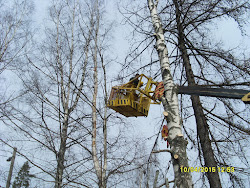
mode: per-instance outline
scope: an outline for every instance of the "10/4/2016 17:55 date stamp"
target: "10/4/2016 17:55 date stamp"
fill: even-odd
[[[232,172],[230,173],[234,172],[234,167],[180,167],[180,171],[183,172],[227,172],[229,173]]]

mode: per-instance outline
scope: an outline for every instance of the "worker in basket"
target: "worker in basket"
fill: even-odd
[[[131,87],[133,88],[137,88],[139,83],[139,76],[141,76],[137,73],[135,76],[130,78],[131,84],[132,84]],[[132,91],[134,96],[134,100],[137,101],[139,100],[139,96],[140,92],[136,90],[137,91]]]
[[[137,73],[135,76],[130,78],[130,81],[133,80],[132,83],[134,88],[136,88],[138,86],[139,80],[139,76],[141,76]]]

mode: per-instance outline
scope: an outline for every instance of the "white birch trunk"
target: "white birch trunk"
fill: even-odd
[[[107,109],[108,97],[107,86],[106,71],[103,58],[101,55],[101,59],[104,77],[104,81],[105,97],[105,104],[103,126],[103,132],[104,136],[103,140],[103,144],[104,152],[103,150],[104,155],[103,157],[104,163],[102,169],[102,182],[103,188],[106,188],[106,179],[107,163]]]
[[[57,47],[57,64],[59,65],[60,69],[61,78],[60,83],[61,96],[61,100],[63,108],[63,113],[64,115],[62,125],[60,125],[60,146],[59,150],[57,154],[57,169],[55,183],[55,188],[59,188],[62,187],[64,169],[66,168],[64,167],[66,148],[68,136],[69,115],[71,110],[73,110],[73,108],[70,109],[69,105],[71,90],[71,79],[73,70],[73,66],[74,44],[74,36],[75,14],[75,7],[76,9],[75,5],[73,11],[72,16],[72,20],[70,48],[69,71],[69,75],[66,84],[66,78],[64,78],[63,64],[59,57],[60,57],[59,46],[59,41],[58,43],[60,33],[59,32],[59,24],[60,18],[58,13],[57,28],[57,37],[56,41]],[[60,113],[59,115],[59,120],[60,118]]]
[[[182,129],[181,122],[179,114],[179,108],[176,85],[174,83],[171,73],[167,47],[166,48],[164,33],[159,15],[158,16],[157,8],[158,0],[148,0],[148,7],[150,11],[152,22],[154,28],[156,40],[156,49],[159,57],[160,63],[163,82],[164,84],[165,94],[162,98],[162,102],[165,110],[168,114],[167,119],[167,124],[169,131],[169,142],[171,147],[172,153],[172,157],[173,165],[175,176],[175,186],[182,188],[188,188],[193,187],[192,182],[191,174],[187,172],[181,172],[180,169],[182,167],[188,167],[188,161],[186,153],[186,148],[187,142],[184,138],[182,133]]]
[[[99,181],[99,188],[100,186],[100,182],[102,175],[101,166],[100,168],[99,161],[97,155],[96,135],[97,133],[97,116],[96,103],[98,88],[98,80],[97,63],[97,46],[95,46],[94,63],[94,75],[93,73],[94,81],[94,89],[92,105],[92,154],[94,165],[94,167],[96,171],[97,177]],[[97,38],[95,38],[95,45],[97,45]],[[98,33],[98,28],[96,32]]]
[[[101,164],[99,164],[99,162],[97,154],[96,135],[97,131],[97,115],[96,102],[98,91],[98,76],[97,65],[98,46],[99,22],[100,20],[98,7],[98,0],[96,0],[95,5],[96,17],[96,21],[95,40],[94,38],[95,44],[94,53],[93,57],[94,63],[94,72],[93,76],[94,80],[94,90],[92,106],[92,155],[94,164],[94,168],[95,168],[98,180],[98,184],[99,188],[106,188],[106,178],[107,158],[107,149],[106,140],[107,136],[106,127],[106,120],[104,120],[104,125],[103,129],[104,133],[104,145],[103,143],[104,149],[104,166],[102,166],[102,158],[101,160]],[[105,118],[107,112],[105,108]]]

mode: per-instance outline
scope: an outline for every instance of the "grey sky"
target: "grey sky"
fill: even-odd
[[[118,57],[118,61],[124,62],[124,58],[126,57],[126,53],[128,49],[128,43],[125,38],[127,36],[130,34],[130,30],[126,29],[124,25],[119,25],[122,20],[122,17],[119,13],[116,7],[115,1],[109,1],[108,6],[112,6],[111,10],[106,12],[108,13],[107,17],[111,20],[115,18],[116,22],[113,35],[113,39],[114,43],[111,44],[111,49],[113,49],[113,55]],[[233,21],[222,21],[218,26],[218,30],[216,33],[216,38],[222,40],[228,48],[235,47],[238,45],[249,50],[250,48],[250,40],[246,37],[242,38],[241,34],[236,25]],[[162,114],[163,110],[161,105],[151,105],[148,118],[131,118],[131,122],[134,126],[134,130],[139,132],[147,138],[158,132],[156,127],[161,121],[160,115]],[[36,21],[38,29],[43,29],[44,19],[48,17],[48,8],[50,0],[34,0],[35,6],[35,11],[34,20]],[[145,140],[146,149],[150,150],[152,146],[154,141],[155,137],[152,139]],[[170,155],[166,154],[161,154],[160,157],[163,160],[168,159],[165,161],[169,161]],[[161,141],[160,145],[161,149],[165,149],[166,143],[167,142]],[[9,153],[5,155],[0,155],[0,158],[5,159],[5,157],[9,156],[11,151],[13,150],[9,150]],[[113,69],[112,76],[116,76],[117,71]],[[250,33],[250,27],[248,27],[245,33]],[[190,119],[190,124],[194,123],[194,119]],[[4,162],[4,165],[8,166],[8,163]],[[22,159],[18,166],[24,161]],[[0,186],[5,183],[0,182]],[[148,73],[143,73],[146,75]],[[191,153],[188,155],[192,155]]]

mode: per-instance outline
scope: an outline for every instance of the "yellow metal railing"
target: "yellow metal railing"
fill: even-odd
[[[116,86],[112,87],[112,88],[109,100],[108,107],[128,117],[135,116],[147,116],[149,110],[150,104],[160,104],[160,101],[157,101],[153,96],[154,91],[152,91],[153,87],[157,85],[157,82],[153,81],[152,78],[147,77],[143,74],[141,74],[132,79],[127,83],[120,86]],[[143,82],[143,81],[145,80],[145,86]],[[134,84],[136,83],[137,85]]]

